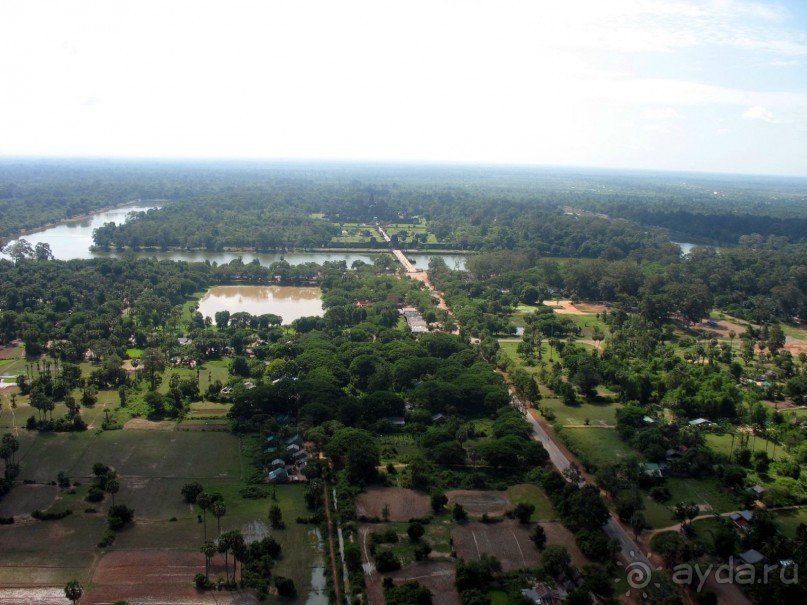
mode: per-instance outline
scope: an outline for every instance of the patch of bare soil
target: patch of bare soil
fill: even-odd
[[[9,345],[4,345],[0,346],[0,359],[20,359],[24,357],[24,348],[19,340],[15,340]]]
[[[791,353],[794,357],[798,357],[799,353],[807,353],[807,341],[802,339],[798,339],[788,336],[786,340],[785,344],[783,348]]]
[[[454,584],[455,574],[454,564],[450,562],[425,561],[411,564],[397,571],[383,574],[374,573],[366,577],[368,600],[371,605],[383,605],[385,601],[383,593],[383,577],[391,577],[396,585],[411,581],[415,581],[432,591],[433,601],[436,605],[460,605],[460,600]]]
[[[468,514],[480,516],[485,513],[490,515],[495,514],[502,514],[513,507],[506,493],[507,492],[474,490],[453,490],[446,492],[449,506],[452,506],[456,503],[461,504]]]
[[[385,487],[381,488],[372,487],[367,489],[364,493],[360,494],[357,500],[357,513],[361,516],[382,518],[385,505],[389,507],[389,521],[407,521],[413,518],[420,518],[426,516],[431,511],[429,495],[409,489]]]
[[[554,309],[555,313],[559,314],[582,315],[589,315],[602,312],[606,310],[605,306],[592,303],[585,303],[579,302],[574,304],[569,300],[559,300],[555,301],[545,301],[545,305]]]
[[[16,605],[23,604],[30,605],[65,605],[66,601],[64,594],[64,587],[19,588],[11,587],[0,587],[0,604],[5,605]]]
[[[719,338],[729,338],[729,334],[732,330],[738,337],[746,331],[746,328],[731,320],[723,318],[709,317],[702,320],[699,324],[696,324],[692,327],[712,332]],[[709,321],[714,322],[714,325],[707,325]]]
[[[570,554],[573,563],[576,567],[581,568],[589,562],[577,545],[573,534],[559,522],[548,522],[539,524],[544,528],[547,539],[547,544],[558,544],[564,546]]]
[[[82,604],[102,605],[125,599],[132,605],[157,603],[191,605],[251,605],[258,602],[250,595],[239,591],[197,591],[191,581],[197,572],[204,570],[204,557],[198,552],[170,550],[139,550],[135,551],[113,551],[106,554],[96,568],[92,581],[93,588],[82,600]],[[210,570],[211,577],[215,578],[224,575],[223,562],[217,562]]]
[[[521,524],[512,520],[493,524],[471,523],[456,527],[452,531],[451,535],[458,557],[467,560],[479,560],[482,554],[494,555],[502,563],[502,569],[506,572],[539,566],[539,554],[529,536],[533,524]]]
[[[132,418],[124,424],[124,430],[145,430],[172,431],[175,427],[175,423],[172,421],[151,421],[140,418]]]

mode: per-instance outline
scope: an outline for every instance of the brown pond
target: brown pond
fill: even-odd
[[[218,286],[209,290],[199,302],[199,313],[215,321],[215,313],[227,310],[232,314],[238,312],[246,312],[256,316],[269,313],[281,316],[285,325],[301,317],[308,316],[323,316],[323,311],[320,288],[312,287],[268,286]]]

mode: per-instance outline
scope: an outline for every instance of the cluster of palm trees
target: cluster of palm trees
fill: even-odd
[[[200,550],[205,557],[205,583],[209,582],[210,563],[216,553],[225,554],[225,576],[227,584],[235,583],[237,561],[243,561],[246,554],[246,543],[240,531],[233,530],[222,533],[221,528],[221,519],[226,513],[226,506],[221,494],[203,491],[197,494],[195,502],[202,509],[204,529],[204,542]],[[206,516],[208,509],[217,521],[217,536],[215,540],[207,540]],[[229,553],[232,553],[233,563],[232,578],[229,574]]]
[[[17,438],[12,433],[5,433],[0,442],[0,457],[4,462],[5,467],[4,476],[6,479],[11,480],[16,476],[19,468],[16,458],[16,453],[19,449],[20,444]]]

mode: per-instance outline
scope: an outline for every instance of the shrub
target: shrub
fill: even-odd
[[[118,529],[129,523],[133,520],[134,510],[124,505],[115,505],[110,507],[107,520],[110,529]]]
[[[661,503],[666,502],[670,500],[672,496],[669,490],[666,486],[657,486],[652,488],[651,488],[649,493],[652,499],[657,502]]]
[[[390,551],[383,551],[376,556],[376,568],[380,573],[384,573],[397,570],[401,568],[401,564],[397,557]]]

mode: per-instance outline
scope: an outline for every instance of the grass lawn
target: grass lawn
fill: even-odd
[[[716,452],[729,456],[732,449],[732,435],[727,433],[722,435],[710,433],[706,435],[706,444]],[[754,451],[762,451],[767,450],[772,456],[775,443],[769,441],[760,436],[751,436],[748,441],[748,447]],[[781,445],[776,445],[776,453],[777,459],[788,458],[786,451]],[[736,451],[740,446],[740,440],[739,435],[734,437],[734,443],[733,450]]]
[[[739,503],[734,497],[726,493],[719,487],[716,479],[700,479],[672,477],[665,480],[665,484],[672,494],[670,502],[672,506],[679,502],[694,502],[700,505],[710,505],[711,511],[702,512],[726,512],[736,510]]]
[[[410,435],[405,435],[389,435],[379,438],[379,444],[381,451],[381,464],[385,465],[389,463],[396,464],[400,464],[405,457],[420,452],[420,450]]]
[[[677,522],[672,518],[672,510],[675,503],[671,500],[666,503],[659,503],[652,499],[645,493],[642,494],[645,506],[644,513],[646,520],[652,529],[658,529],[670,526]]]
[[[644,515],[652,528],[657,529],[674,525],[673,512],[676,504],[680,502],[693,502],[701,506],[701,514],[708,514],[712,512],[721,513],[733,511],[739,509],[740,503],[731,496],[721,490],[714,479],[671,478],[666,479],[664,484],[670,491],[672,495],[671,499],[665,503],[659,503],[649,497],[648,492],[643,492],[643,498],[645,505]]]
[[[787,537],[792,539],[795,537],[797,528],[801,523],[807,524],[807,509],[801,508],[802,509],[782,511],[775,513],[777,522],[782,533]]]
[[[0,375],[15,377],[15,378],[21,374],[26,374],[26,360],[22,358],[20,359],[4,359],[0,360]]]
[[[584,425],[588,418],[592,427],[605,425],[614,426],[616,422],[616,413],[623,405],[615,403],[591,403],[586,401],[574,406],[566,405],[555,397],[546,397],[540,401],[540,405],[545,409],[550,411],[555,415],[556,421],[563,425]]]
[[[638,454],[618,438],[614,430],[601,428],[568,428],[562,429],[561,434],[568,436],[572,452],[578,452],[585,460],[595,463],[604,461],[615,462]]]
[[[548,498],[542,489],[535,485],[529,484],[522,484],[509,487],[507,493],[509,500],[515,505],[522,502],[535,505],[535,510],[530,519],[531,522],[549,521],[557,519],[558,517]]]
[[[714,546],[713,539],[712,537],[714,532],[718,531],[721,527],[722,523],[719,520],[712,518],[698,520],[693,522],[693,527],[695,530],[697,537],[712,547]]]

